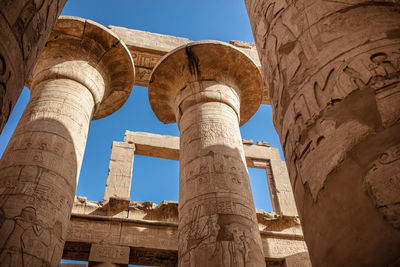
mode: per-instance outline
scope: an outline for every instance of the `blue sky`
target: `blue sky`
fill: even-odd
[[[68,0],[61,15],[77,16],[93,20],[105,26],[112,25],[188,38],[192,40],[219,40],[223,41],[238,40],[253,42],[251,30],[243,0],[129,0]],[[102,200],[107,176],[112,141],[122,141],[126,130],[179,136],[179,132],[175,124],[164,125],[156,118],[151,109],[148,101],[147,88],[135,86],[127,102],[119,111],[101,120],[92,121],[89,133],[77,191],[77,195],[85,196],[90,200]],[[132,201],[151,201],[158,203],[164,200],[178,200],[178,162],[141,156],[135,156],[131,197]],[[254,117],[241,128],[242,138],[270,142],[272,146],[277,147],[281,150],[278,137],[273,127],[271,110],[270,106],[262,105]],[[257,169],[249,169],[256,208],[272,211],[271,202],[268,193],[266,176],[265,171]],[[0,154],[2,154],[8,141],[29,98],[29,91],[25,88],[0,138]]]

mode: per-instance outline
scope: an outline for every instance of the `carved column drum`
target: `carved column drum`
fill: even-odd
[[[279,135],[286,160],[298,210],[301,217],[305,240],[308,246],[313,266],[399,266],[400,262],[400,64],[400,2],[394,0],[376,1],[359,0],[355,1],[307,0],[281,1],[263,0],[245,0],[272,105],[274,124]]]
[[[230,45],[215,41],[203,41],[191,43],[178,48],[166,55],[158,64],[153,71],[149,89],[150,103],[157,117],[164,123],[177,122],[181,134],[180,143],[179,213],[179,245],[178,250],[179,266],[265,266],[262,247],[243,149],[239,127],[249,119],[257,110],[261,102],[262,92],[262,80],[259,70],[251,59],[242,52]]]
[[[134,66],[129,51],[121,40],[108,29],[92,21],[69,17],[64,17],[59,19],[31,75],[29,86],[31,90],[31,98],[0,162],[0,266],[58,266],[62,255],[63,247],[70,216],[90,123],[91,119],[100,119],[118,110],[128,97],[132,88],[134,79]]]

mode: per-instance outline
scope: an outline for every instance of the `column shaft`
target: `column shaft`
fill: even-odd
[[[228,103],[238,103],[238,97],[231,88],[225,85],[213,85],[208,97],[205,89],[200,97],[188,96],[195,98],[205,98],[191,106],[179,105],[183,113],[179,122],[181,135],[180,144],[179,228],[179,266],[265,266],[257,221],[239,129],[238,114]],[[199,82],[192,86],[187,86],[186,91],[195,92],[198,87],[207,87],[207,83]],[[214,93],[220,94],[221,98],[219,103],[212,97]]]
[[[30,76],[29,85],[31,92],[31,99],[0,162],[0,266],[58,266],[62,254],[64,242],[87,138],[90,120],[104,117],[118,110],[128,97],[132,88],[134,76],[133,62],[128,49],[110,30],[92,21],[69,17],[59,18],[41,55]]]
[[[312,262],[316,266],[386,266],[400,258],[400,146],[400,17],[398,1],[347,1],[299,0],[291,1],[245,0],[274,113],[273,119],[284,151],[289,173]]]
[[[58,266],[61,257],[79,173],[94,105],[93,99],[90,91],[81,84],[75,81],[67,79],[45,80],[32,90],[31,98],[0,162],[0,212],[1,216],[0,225],[1,246],[0,261],[0,266]]]
[[[5,125],[30,73],[40,54],[59,15],[67,0],[43,0],[39,1],[27,0],[3,0],[0,6],[0,105],[0,133]]]
[[[265,262],[248,175],[239,126],[248,121],[257,110],[261,102],[262,92],[262,77],[255,63],[245,54],[233,46],[217,41],[199,41],[182,46],[172,51],[163,58],[153,70],[149,88],[149,99],[153,110],[159,119],[165,123],[177,122],[180,132],[179,225],[178,266],[265,266]]]

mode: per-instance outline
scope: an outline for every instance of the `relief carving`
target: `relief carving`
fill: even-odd
[[[373,200],[377,208],[382,214],[384,219],[388,221],[394,228],[400,229],[400,169],[399,165],[400,155],[400,145],[391,148],[380,155],[378,159],[374,161],[373,165],[364,178],[364,185],[366,190]]]

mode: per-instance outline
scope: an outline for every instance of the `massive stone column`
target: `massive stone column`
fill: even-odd
[[[202,41],[191,43],[173,50],[160,61],[153,71],[149,89],[150,104],[157,117],[164,123],[177,122],[181,134],[180,143],[179,216],[179,266],[265,266],[262,248],[239,128],[244,123],[256,112],[261,102],[262,84],[260,73],[253,61],[247,55],[230,45],[215,41]]]
[[[2,0],[0,6],[0,107],[0,133],[5,125],[30,73],[40,54],[60,13],[67,0]]]
[[[266,82],[269,90],[274,113],[273,118],[284,151],[297,206],[303,223],[304,234],[314,266],[386,266],[400,260],[400,69],[400,10],[399,1],[358,1],[300,0],[289,1],[245,0]]]
[[[119,109],[128,97],[133,86],[134,72],[133,62],[127,47],[108,29],[91,21],[70,17],[64,17],[59,19],[42,54],[32,73],[29,84],[31,91],[31,98],[0,162],[0,266],[58,266],[62,252],[88,132],[91,120],[104,117]]]

